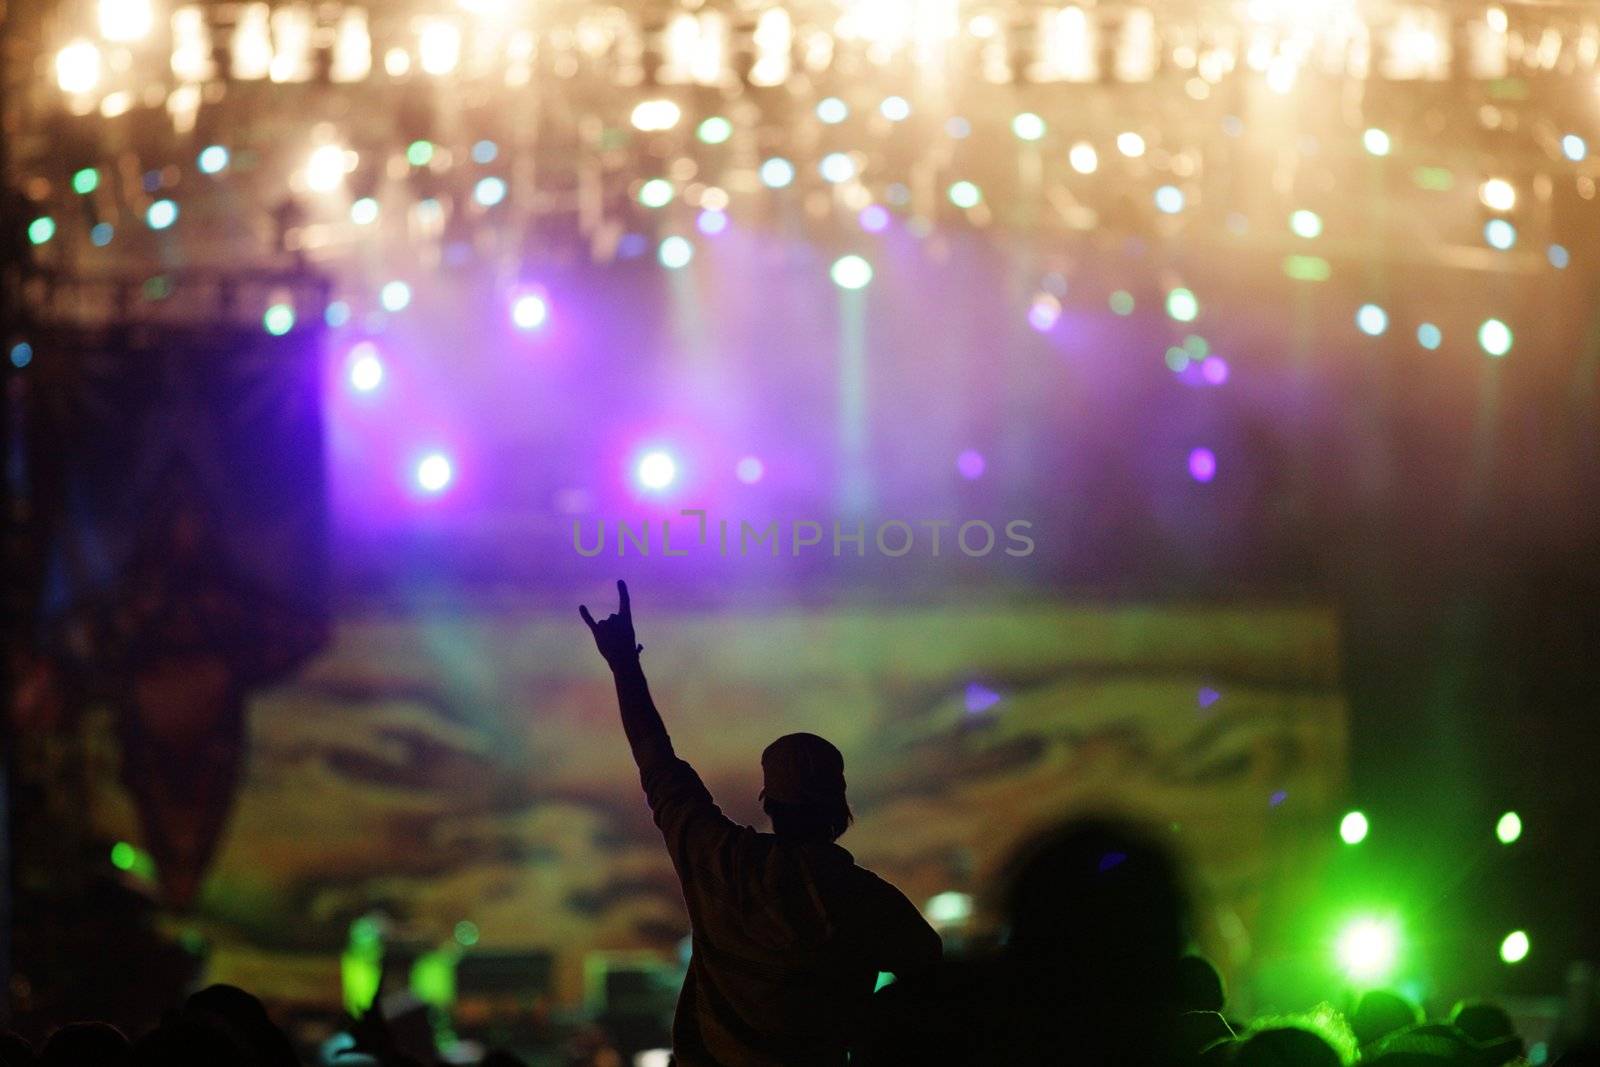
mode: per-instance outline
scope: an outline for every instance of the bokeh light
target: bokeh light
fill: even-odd
[[[1439,327],[1432,323],[1425,322],[1418,327],[1417,333],[1418,343],[1424,348],[1430,350],[1436,350],[1442,342],[1442,332]]]
[[[1373,127],[1365,130],[1362,138],[1363,146],[1368,153],[1374,156],[1381,157],[1389,155],[1392,148],[1392,141],[1388,133],[1380,128]]]
[[[81,39],[69,43],[57,53],[55,64],[57,83],[62,91],[69,94],[85,94],[94,90],[100,83],[102,59],[100,51],[93,43]]]
[[[1135,307],[1135,300],[1131,293],[1124,290],[1116,290],[1108,298],[1108,305],[1115,314],[1122,316],[1131,315]]]
[[[474,143],[470,151],[471,158],[476,163],[483,165],[490,164],[497,159],[499,152],[497,144],[493,140],[483,139]]]
[[[873,204],[863,209],[858,216],[858,221],[863,230],[872,233],[879,233],[886,229],[890,221],[889,211],[881,205]]]
[[[671,487],[678,477],[678,463],[671,453],[663,449],[651,449],[641,455],[635,465],[635,478],[639,486],[649,491],[658,492]]]
[[[1028,142],[1034,142],[1040,140],[1046,133],[1046,122],[1038,115],[1031,112],[1022,112],[1014,117],[1011,124],[1012,133],[1019,139]]]
[[[947,194],[952,204],[959,208],[968,209],[977,205],[982,199],[981,191],[977,185],[970,181],[962,180],[951,184]]]
[[[957,458],[957,468],[962,477],[968,480],[975,480],[983,476],[986,469],[986,461],[981,452],[973,449],[968,449],[961,452]]]
[[[682,115],[680,107],[672,101],[664,98],[656,98],[642,101],[633,108],[630,117],[631,124],[637,129],[643,132],[659,132],[669,130],[676,126]]]
[[[542,295],[535,293],[524,293],[514,299],[511,306],[511,317],[513,324],[517,329],[527,332],[537,330],[545,324],[548,318],[549,310],[547,302]]]
[[[1305,209],[1298,209],[1291,213],[1289,223],[1291,231],[1297,236],[1308,239],[1313,239],[1321,235],[1323,231],[1323,225],[1321,217],[1315,212]]]
[[[1514,225],[1505,219],[1491,219],[1485,224],[1484,231],[1485,241],[1493,248],[1503,251],[1508,250],[1515,245],[1517,233]]]
[[[380,213],[379,203],[373,197],[363,197],[354,201],[351,205],[349,214],[352,222],[358,225],[369,225],[376,221]]]
[[[1027,315],[1029,323],[1036,331],[1045,332],[1053,328],[1061,317],[1061,307],[1059,299],[1049,293],[1038,293],[1033,298]]]
[[[152,230],[163,230],[173,225],[178,217],[179,212],[177,204],[169,199],[161,199],[152,203],[146,211],[146,223]]]
[[[1346,813],[1342,818],[1339,825],[1339,834],[1342,841],[1348,845],[1354,845],[1362,843],[1368,835],[1370,827],[1368,819],[1363,812],[1357,810]]]
[[[696,136],[701,142],[710,145],[719,145],[728,141],[732,135],[733,129],[732,123],[726,118],[722,116],[712,116],[703,120],[696,129]]]
[[[1514,811],[1507,811],[1501,815],[1496,824],[1495,833],[1498,840],[1505,845],[1510,845],[1519,839],[1522,833],[1523,825],[1519,814]]]
[[[349,169],[346,151],[339,145],[327,144],[315,148],[308,158],[305,169],[306,185],[315,192],[326,193],[335,190],[343,181]]]
[[[696,217],[696,227],[703,235],[714,236],[723,232],[727,229],[729,222],[727,214],[720,210],[707,209],[701,211]]]
[[[1392,972],[1398,959],[1399,947],[1399,932],[1397,924],[1390,919],[1367,916],[1351,920],[1340,929],[1335,944],[1336,960],[1341,970],[1351,982],[1361,985],[1381,984]]]
[[[382,384],[385,374],[384,366],[375,345],[369,341],[362,341],[353,346],[349,354],[347,377],[350,386],[358,392],[367,393],[374,392]]]
[[[1358,310],[1356,316],[1356,324],[1361,332],[1370,336],[1378,336],[1384,333],[1388,325],[1388,316],[1385,310],[1377,305],[1368,303],[1361,306]]]
[[[430,164],[434,157],[435,147],[429,140],[419,139],[410,143],[406,150],[406,159],[414,167],[424,167]]]
[[[1183,193],[1178,187],[1171,185],[1162,185],[1154,192],[1154,201],[1157,209],[1166,214],[1177,214],[1183,210],[1185,203],[1185,197]]]
[[[833,152],[824,156],[819,165],[819,172],[826,181],[837,184],[849,181],[856,176],[857,168],[851,156],[842,152]]]
[[[415,483],[419,489],[430,494],[442,493],[452,482],[455,474],[453,465],[449,457],[441,451],[431,451],[422,456],[416,464],[414,474]]]
[[[763,479],[765,472],[764,462],[759,457],[752,455],[746,455],[738,460],[735,466],[735,474],[739,481],[746,484],[755,484]]]
[[[504,180],[495,176],[488,176],[479,180],[474,187],[474,199],[480,206],[489,207],[497,205],[503,201],[507,192],[507,186]]]
[[[86,167],[75,172],[71,181],[73,191],[81,195],[87,195],[95,191],[99,184],[99,173],[97,169],[92,167]]]
[[[453,931],[453,939],[462,947],[469,948],[478,944],[480,937],[480,930],[476,924],[468,920],[461,920],[455,924]]]
[[[382,286],[380,293],[380,304],[386,311],[397,312],[406,308],[411,303],[412,295],[410,286],[402,280],[391,280]]]
[[[1522,930],[1514,930],[1507,934],[1502,940],[1499,951],[1501,960],[1507,964],[1518,964],[1526,958],[1530,950],[1530,940],[1526,932]]]
[[[109,222],[98,222],[90,229],[90,239],[92,244],[97,247],[104,247],[110,243],[114,235],[114,228]]]
[[[1117,136],[1116,143],[1119,151],[1125,156],[1132,158],[1142,157],[1147,147],[1145,140],[1140,134],[1130,131],[1125,131]]]
[[[1499,319],[1491,318],[1481,324],[1478,331],[1478,340],[1480,345],[1487,354],[1494,357],[1502,357],[1508,353],[1513,343],[1513,334],[1509,327]]]
[[[1214,479],[1217,472],[1217,462],[1215,454],[1210,448],[1198,447],[1189,452],[1187,463],[1189,474],[1196,481],[1202,483],[1208,483]]]
[[[889,96],[880,103],[879,110],[882,116],[892,122],[904,121],[910,114],[910,105],[902,96]]]
[[[224,146],[212,144],[201,150],[197,157],[197,167],[203,174],[213,175],[219,173],[228,167],[230,160],[230,153]]]
[[[665,206],[673,200],[675,193],[672,183],[662,178],[653,178],[643,183],[639,190],[638,197],[640,204],[648,208],[660,208]]]
[[[819,120],[827,124],[835,124],[843,122],[848,116],[849,109],[845,102],[837,97],[828,97],[819,102],[816,107],[815,112]]]
[[[1570,264],[1570,253],[1565,246],[1558,244],[1551,244],[1547,250],[1547,260],[1556,269],[1564,269]]]
[[[1093,145],[1081,141],[1074,144],[1069,151],[1068,156],[1069,165],[1077,172],[1085,175],[1094,173],[1097,169],[1099,163],[1098,154]]]
[[[1180,287],[1172,290],[1167,294],[1166,303],[1167,314],[1176,321],[1183,322],[1191,322],[1199,315],[1199,302],[1195,295],[1189,289]]]
[[[1497,212],[1509,212],[1515,207],[1517,196],[1515,187],[1507,180],[1500,178],[1491,178],[1482,183],[1479,190],[1480,201],[1487,207]]]
[[[281,336],[289,332],[294,326],[296,319],[294,309],[288,304],[280,302],[273,304],[267,308],[263,315],[263,326],[267,332],[275,336]]]
[[[791,184],[795,176],[795,168],[787,159],[780,157],[772,157],[763,162],[760,169],[760,177],[764,185],[770,188],[783,188]]]
[[[1573,133],[1569,133],[1563,136],[1561,144],[1563,154],[1569,161],[1579,162],[1585,159],[1588,153],[1587,144],[1583,137]]]
[[[9,351],[8,357],[12,366],[18,369],[26,368],[32,361],[35,352],[29,342],[21,341],[12,345]]]
[[[666,268],[676,270],[686,266],[693,260],[694,246],[690,241],[682,236],[673,235],[667,237],[660,242],[657,252],[658,262]]]
[[[873,268],[865,259],[858,255],[850,254],[841,257],[835,261],[830,269],[830,276],[835,285],[847,290],[860,290],[870,283],[873,277]]]
[[[1211,355],[1203,358],[1201,365],[1202,378],[1210,385],[1219,386],[1226,383],[1230,375],[1230,367],[1226,360],[1216,355]]]
[[[46,243],[54,237],[57,229],[54,219],[49,216],[39,216],[31,221],[27,229],[28,240],[35,245],[41,245]]]

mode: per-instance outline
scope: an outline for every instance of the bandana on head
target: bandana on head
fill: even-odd
[[[827,740],[811,733],[794,733],[779,738],[765,749],[761,759],[764,776],[763,799],[786,804],[824,805],[844,800],[846,786],[842,753]]]

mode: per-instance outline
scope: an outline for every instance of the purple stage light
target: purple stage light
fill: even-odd
[[[548,304],[542,295],[535,293],[523,293],[514,299],[511,310],[512,321],[517,329],[527,332],[536,330],[543,326],[548,318]]]
[[[668,452],[662,449],[651,449],[641,454],[635,465],[634,475],[639,486],[647,491],[658,492],[668,489],[676,482],[678,475],[678,464],[674,457]]]
[[[415,480],[417,487],[427,494],[436,495],[448,488],[454,478],[454,471],[451,461],[443,452],[431,451],[420,458],[415,469]]]
[[[1221,695],[1219,691],[1209,686],[1204,686],[1197,691],[1196,701],[1199,708],[1208,709],[1220,699]]]
[[[958,470],[963,477],[969,480],[974,480],[982,476],[986,468],[986,462],[984,456],[976,450],[969,449],[961,452],[957,459]]]
[[[760,481],[764,476],[764,465],[761,459],[753,455],[747,455],[738,460],[735,470],[737,478],[745,484],[753,484]]]
[[[1213,355],[1206,357],[1200,364],[1201,373],[1207,383],[1216,386],[1220,386],[1228,380],[1230,369],[1226,360],[1219,356]]]
[[[369,341],[362,341],[352,347],[349,354],[348,380],[351,387],[358,392],[369,393],[377,389],[382,383],[385,375],[384,366],[375,345]]]
[[[974,682],[967,685],[965,693],[965,706],[968,714],[979,714],[993,707],[1000,702],[1001,698],[1000,694],[989,688],[978,683]]]
[[[1191,475],[1197,482],[1208,483],[1214,478],[1217,471],[1217,461],[1214,453],[1209,449],[1201,447],[1191,451],[1188,458],[1188,468]]]
[[[872,233],[880,233],[888,227],[890,220],[889,211],[881,205],[873,204],[861,210],[858,220],[863,230]]]

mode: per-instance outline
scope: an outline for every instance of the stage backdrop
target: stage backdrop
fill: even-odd
[[[652,686],[675,741],[734,819],[758,821],[758,752],[777,735],[801,729],[824,733],[843,749],[857,824],[841,842],[921,903],[944,890],[980,891],[994,866],[1022,833],[1063,812],[1095,808],[1125,810],[1152,820],[1194,861],[1204,943],[1235,974],[1247,971],[1290,879],[1312,876],[1345,780],[1346,725],[1332,612],[1303,606],[1198,607],[980,603],[901,610],[843,607],[669,615],[641,588],[634,593]],[[549,603],[525,610],[391,610],[342,616],[330,647],[295,678],[252,702],[247,777],[191,924],[212,942],[211,977],[291,1000],[337,1002],[339,960],[353,917],[381,909],[415,940],[441,945],[463,919],[481,931],[477,950],[551,951],[558,1000],[577,1002],[587,953],[643,948],[672,954],[687,925],[666,855],[651,824],[616,716],[610,680],[572,606]],[[107,838],[138,839],[138,825],[112,774],[103,774],[93,817]],[[109,739],[95,758],[117,758]]]

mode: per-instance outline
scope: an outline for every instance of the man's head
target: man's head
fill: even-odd
[[[796,733],[780,737],[765,749],[761,758],[764,782],[760,797],[777,835],[798,840],[833,841],[843,834],[854,818],[848,805],[842,753],[827,740],[811,733]]]

